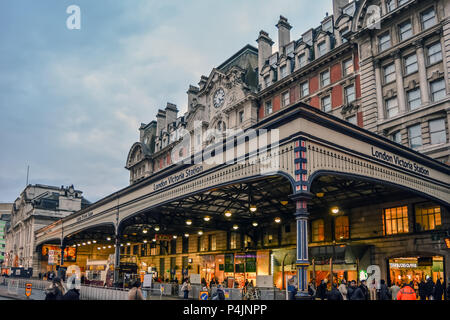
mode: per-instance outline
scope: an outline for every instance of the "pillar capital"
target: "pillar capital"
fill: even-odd
[[[295,201],[305,201],[309,202],[314,196],[315,195],[310,192],[301,192],[297,193],[294,194],[290,195],[289,194],[289,198]]]

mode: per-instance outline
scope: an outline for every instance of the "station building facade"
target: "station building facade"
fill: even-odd
[[[324,18],[319,27],[308,30],[299,40],[290,41],[291,24],[282,15],[277,23],[279,52],[272,53],[273,42],[266,31],[261,31],[257,40],[258,48],[247,45],[188,89],[187,111],[180,117],[177,106],[171,103],[157,113],[156,120],[140,126],[139,141],[132,145],[125,166],[130,172],[130,186],[104,198],[87,208],[36,232],[36,248],[50,241],[77,248],[81,256],[115,256],[115,266],[131,259],[136,263],[138,271],[156,270],[161,277],[180,279],[194,272],[207,280],[233,278],[242,285],[245,279],[256,280],[256,275],[273,275],[275,286],[284,287],[286,275],[297,274],[304,289],[306,281],[361,279],[369,265],[379,265],[382,279],[399,282],[416,281],[428,276],[446,281],[449,276],[449,230],[448,105],[449,101],[447,36],[449,4],[445,1],[334,1],[334,14]],[[250,161],[254,155],[248,145],[254,137],[233,140],[232,147],[246,145],[242,164],[222,165],[179,163],[201,152],[207,159],[221,157],[223,153],[214,146],[225,139],[230,129],[255,130],[279,129],[280,146],[276,153],[270,148],[268,158],[277,158],[279,169],[273,174],[255,174],[263,164]]]

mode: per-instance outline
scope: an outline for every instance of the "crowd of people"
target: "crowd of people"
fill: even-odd
[[[398,283],[388,286],[384,280],[380,280],[379,287],[374,279],[371,283],[367,284],[366,280],[361,280],[358,285],[355,280],[347,282],[343,279],[338,283],[332,283],[330,290],[328,287],[327,279],[321,280],[321,283],[316,287],[313,281],[308,284],[308,293],[313,299],[324,300],[419,300],[442,300],[446,298],[450,301],[450,283],[446,290],[445,289],[440,278],[434,283],[430,276],[426,281],[422,280],[418,285],[416,290],[413,282],[400,284]]]

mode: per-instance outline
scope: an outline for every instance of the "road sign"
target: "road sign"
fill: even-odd
[[[209,296],[207,291],[201,291],[199,295],[200,298],[198,299],[203,300],[208,300],[208,296]]]
[[[31,294],[32,290],[32,284],[30,283],[26,283],[25,294],[28,298]]]

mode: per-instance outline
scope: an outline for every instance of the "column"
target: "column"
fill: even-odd
[[[308,202],[312,199],[312,194],[305,192],[292,195],[291,199],[295,201],[296,206],[295,219],[296,217],[297,239],[297,253],[296,262],[298,285],[298,292],[296,298],[299,299],[309,299],[307,277],[307,270],[309,266],[308,247],[308,227],[309,213],[307,207]]]
[[[428,89],[428,85],[426,69],[426,65],[424,53],[423,43],[421,42],[417,42],[416,45],[416,51],[418,67],[419,71],[420,89],[422,105],[426,105],[430,103],[430,98]]]
[[[119,270],[118,270],[120,266],[120,243],[118,235],[116,231],[115,240],[115,250],[114,269],[114,284],[118,282],[119,280]]]
[[[394,53],[395,61],[396,74],[397,94],[398,104],[399,110],[399,114],[406,113],[405,93],[403,77],[402,70],[401,55],[399,51],[398,51]]]
[[[378,107],[378,120],[380,121],[384,120],[385,117],[383,96],[382,87],[382,79],[380,62],[381,61],[377,60],[374,63],[375,71],[375,75],[376,95]]]

